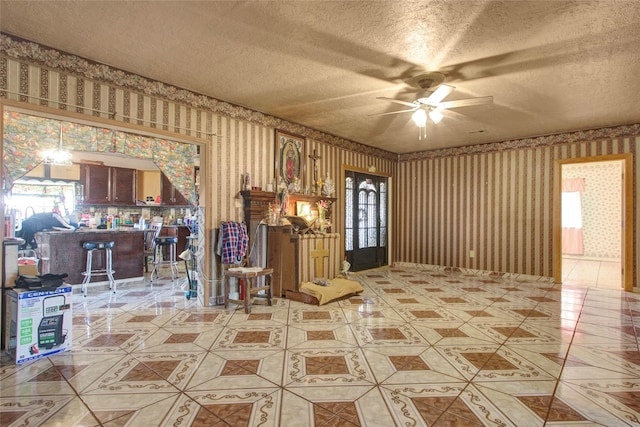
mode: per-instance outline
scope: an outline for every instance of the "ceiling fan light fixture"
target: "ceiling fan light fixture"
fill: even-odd
[[[431,120],[435,123],[437,124],[438,123],[442,120],[444,116],[441,111],[441,109],[436,109],[431,111],[430,111],[428,115]]]
[[[421,127],[425,127],[427,122],[427,116],[426,112],[422,109],[417,109],[412,115],[412,119],[416,126]]]
[[[419,132],[419,140],[426,139],[426,126],[429,119],[435,124],[441,122],[444,117],[443,112],[446,109],[493,103],[493,96],[478,97],[448,101],[444,101],[455,89],[455,87],[444,83],[445,78],[444,74],[437,72],[427,72],[404,81],[418,90],[412,102],[386,97],[377,97],[377,99],[381,99],[405,106],[411,109],[399,110],[371,115],[376,116],[389,115],[412,112],[412,120],[417,127]]]

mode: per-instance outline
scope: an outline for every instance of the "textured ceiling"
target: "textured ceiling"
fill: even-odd
[[[4,1],[0,2],[0,30],[57,49],[265,113],[364,144],[400,153],[508,140],[576,130],[640,123],[640,2],[634,1],[281,1],[258,2],[120,1]],[[377,98],[383,96],[412,101],[416,91],[403,81],[426,70],[446,73],[446,83],[457,88],[446,100],[493,95],[494,104],[448,110],[440,124],[428,123],[426,140],[419,140],[417,128],[410,122],[410,114],[370,117],[374,114],[406,108]]]

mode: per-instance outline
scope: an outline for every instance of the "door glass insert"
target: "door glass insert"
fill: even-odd
[[[352,265],[352,271],[357,271],[378,267],[387,264],[388,217],[387,213],[388,193],[387,178],[363,173],[347,171],[345,175],[345,257]]]

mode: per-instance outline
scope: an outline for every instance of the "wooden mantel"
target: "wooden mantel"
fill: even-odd
[[[245,222],[247,225],[247,229],[251,237],[254,233],[261,220],[265,218],[270,204],[276,203],[276,193],[272,192],[248,190],[241,192],[244,202],[244,212]],[[289,195],[289,211],[286,215],[295,215],[295,210],[296,202],[300,201],[304,202],[308,202],[314,205],[317,201],[326,200],[331,202],[335,202],[336,198],[312,195],[294,193]]]
[[[256,239],[254,252],[252,254],[251,261],[252,265],[259,266],[264,266],[267,258],[265,252],[258,248],[266,248],[266,233],[256,233],[258,227],[261,221],[266,217],[268,210],[270,204],[276,203],[276,192],[249,190],[240,192],[243,198],[244,216],[248,234],[250,239]],[[315,203],[322,200],[326,200],[333,203],[337,199],[330,197],[294,193],[289,195],[289,210],[288,215],[295,215],[295,207],[297,201],[310,202],[315,208]]]

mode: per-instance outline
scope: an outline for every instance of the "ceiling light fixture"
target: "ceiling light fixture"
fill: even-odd
[[[59,140],[59,144],[57,149],[47,149],[42,152],[43,163],[53,165],[62,165],[67,166],[72,164],[72,153],[62,148],[62,121],[60,124]]]
[[[418,128],[419,132],[419,140],[426,139],[426,131],[427,115],[424,109],[421,108],[417,110],[412,114],[412,119]]]
[[[437,124],[438,123],[442,120],[444,116],[442,113],[440,108],[433,109],[435,110],[430,111],[428,115],[431,120],[435,123]]]
[[[415,124],[419,127],[425,127],[426,125],[427,120],[427,116],[426,112],[422,109],[418,109],[413,113],[412,118]]]

